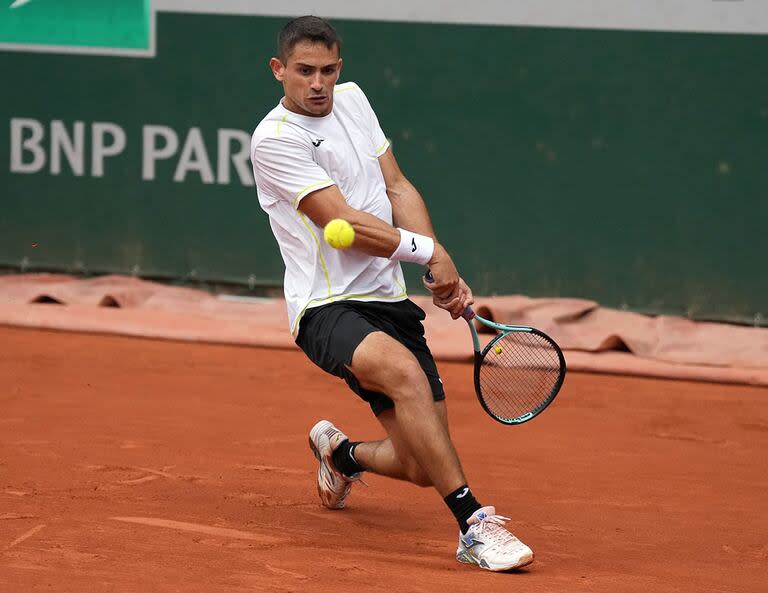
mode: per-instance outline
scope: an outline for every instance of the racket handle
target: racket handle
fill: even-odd
[[[471,321],[475,317],[475,313],[470,305],[468,305],[462,314],[462,317],[467,321]],[[434,279],[429,269],[428,268],[424,275],[426,282],[430,283],[434,282]]]

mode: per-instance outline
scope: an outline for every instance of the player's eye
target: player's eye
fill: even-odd
[[[301,74],[306,75],[312,74],[311,73],[311,69],[307,67],[301,67],[300,70]]]
[[[323,70],[323,74],[328,75],[330,75],[334,73],[335,71],[335,67],[331,66],[327,67],[326,66]]]

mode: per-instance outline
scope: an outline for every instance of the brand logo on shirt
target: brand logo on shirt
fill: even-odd
[[[312,143],[315,147],[319,147],[320,145],[324,140],[325,139],[315,139],[317,140],[313,140]]]
[[[412,238],[412,247],[411,251],[414,252],[417,250],[417,246],[416,245],[415,240],[416,239]]]

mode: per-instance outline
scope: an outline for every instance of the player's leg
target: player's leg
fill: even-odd
[[[380,393],[365,392],[348,369],[357,346],[371,333],[382,331],[355,303],[341,302],[307,310],[301,321],[300,330],[296,342],[312,362],[327,372],[345,380],[353,392],[370,404],[376,414],[380,413],[387,406],[392,407],[392,401]],[[349,450],[349,441],[344,433],[327,420],[321,420],[312,427],[309,436],[310,447],[318,461],[317,486],[319,496],[324,506],[331,509],[343,509],[352,484],[363,470],[346,454]]]
[[[393,443],[402,450],[397,451],[400,456],[413,458],[427,475],[438,492],[444,497],[467,483],[457,454],[450,438],[447,427],[441,419],[433,400],[432,389],[424,372],[414,354],[395,339],[383,332],[375,332],[368,335],[355,350],[349,368],[361,386],[367,390],[386,394],[394,403],[394,416],[399,443]]]
[[[416,485],[424,487],[433,486],[432,482],[428,475],[408,450],[397,420],[396,411],[393,407],[384,411],[376,417],[388,433],[388,438],[378,441],[361,442],[354,449],[354,458],[362,468],[377,474],[408,481]],[[448,430],[447,408],[444,400],[433,403],[442,425]]]
[[[381,368],[387,367],[382,363],[381,354],[387,351],[383,343],[389,337],[376,333],[367,337],[355,351],[352,367],[356,377],[365,388],[393,394],[394,408],[385,410],[377,415],[388,434],[388,438],[381,441],[357,444],[354,448],[354,457],[357,461],[357,471],[366,470],[396,478],[406,479],[421,486],[434,485],[434,473],[427,470],[427,461],[411,448],[413,441],[409,432],[415,428],[402,413],[404,397],[398,396],[396,389],[388,388],[379,381],[392,381],[386,374],[372,381],[369,377],[360,381],[362,375],[359,354],[365,355],[371,345],[370,353],[376,352]],[[443,497],[456,519],[460,529],[456,558],[461,562],[476,565],[491,571],[507,570],[524,566],[533,561],[533,551],[504,527],[508,518],[497,515],[494,506],[480,506],[465,481],[460,485]],[[447,408],[444,401],[436,401],[432,406],[451,448],[455,452],[448,433]],[[422,376],[436,374],[436,369],[430,355],[425,361],[422,350],[416,349]],[[402,381],[403,377],[395,375],[401,385],[408,385],[408,381]],[[459,464],[459,471],[463,481],[463,473]]]
[[[318,491],[325,507],[342,509],[351,484],[363,470],[372,469],[382,474],[408,478],[420,484],[432,483],[441,493],[451,486],[451,480],[435,480],[435,468],[430,465],[429,447],[423,456],[423,439],[414,438],[414,429],[440,440],[448,452],[448,463],[437,464],[451,468],[453,458],[453,481],[461,480],[460,485],[443,497],[461,529],[457,559],[495,571],[525,565],[533,559],[532,552],[501,526],[505,519],[496,515],[493,507],[481,507],[464,481],[462,470],[448,433],[444,404],[433,403],[444,397],[437,370],[423,336],[423,312],[409,301],[393,306],[379,305],[368,307],[339,304],[329,305],[307,313],[297,343],[313,362],[328,372],[345,379],[352,390],[369,402],[390,436],[371,448],[376,454],[371,467],[356,463],[352,473],[340,471],[335,459],[342,450],[353,450],[345,434],[326,420],[317,423],[310,433],[310,444],[318,459]],[[362,385],[351,369],[364,376],[368,367],[373,370]],[[431,447],[433,453],[441,454],[441,447]],[[414,417],[427,422],[413,422]]]

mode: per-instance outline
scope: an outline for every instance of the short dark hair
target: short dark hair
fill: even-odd
[[[296,45],[303,41],[310,41],[314,43],[322,43],[330,50],[335,44],[340,54],[341,50],[341,38],[330,23],[319,17],[309,15],[297,18],[287,23],[281,30],[278,36],[277,45],[278,57],[284,64]]]

